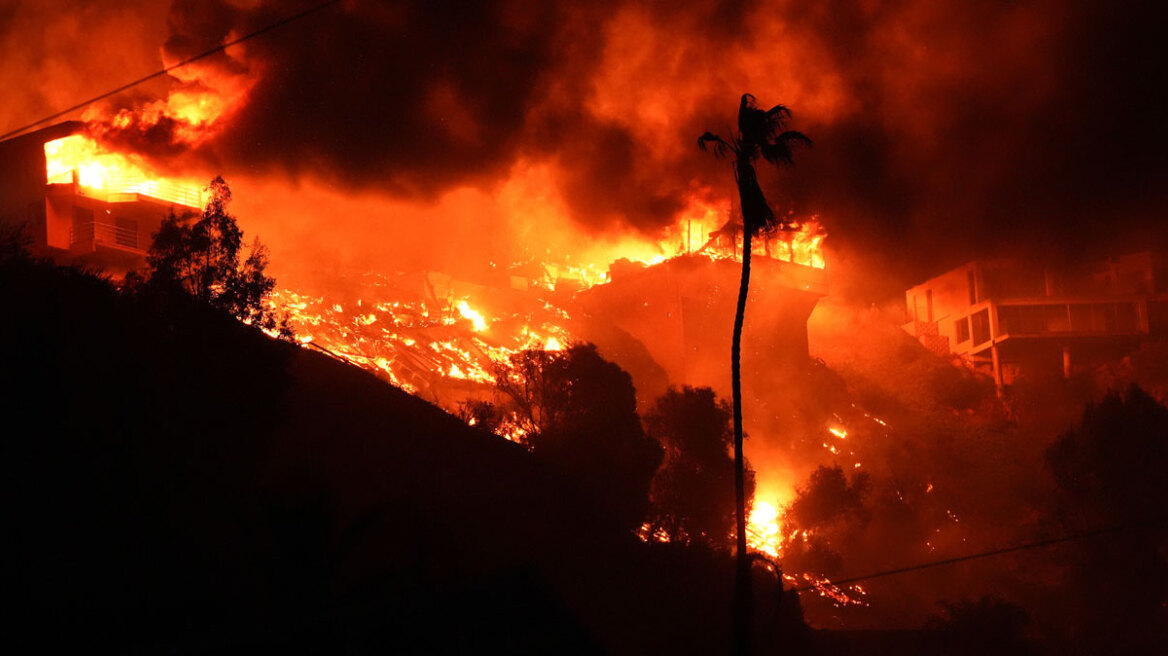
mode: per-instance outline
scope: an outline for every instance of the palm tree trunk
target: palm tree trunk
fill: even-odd
[[[750,653],[752,626],[752,593],[750,560],[747,552],[744,441],[741,382],[741,338],[749,286],[751,253],[751,232],[744,226],[741,278],[732,339],[732,392],[734,435],[735,490],[736,504],[736,561],[734,593],[733,652],[736,656],[745,656]]]

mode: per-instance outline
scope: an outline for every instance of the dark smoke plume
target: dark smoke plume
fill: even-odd
[[[784,103],[793,109],[792,125],[817,143],[794,166],[763,181],[770,201],[780,212],[820,213],[839,261],[891,274],[854,284],[859,293],[880,296],[968,258],[1021,251],[1052,259],[1075,257],[1100,249],[1163,244],[1168,165],[1163,95],[1166,41],[1160,36],[1168,10],[1155,3],[1041,0],[962,3],[916,1],[701,3],[565,2],[387,2],[348,0],[193,66],[181,84],[216,86],[226,80],[248,80],[251,89],[198,153],[208,165],[426,203],[467,185],[491,192],[521,160],[554,165],[556,186],[578,226],[591,233],[630,229],[651,235],[675,221],[687,190],[703,186],[732,199],[734,182],[726,165],[696,151],[696,134],[730,131],[739,94],[751,91],[765,105]],[[134,2],[115,5],[133,53],[152,37],[168,64],[264,26],[315,3],[174,0],[165,38],[149,33],[147,17],[131,18]],[[0,28],[4,53],[19,53],[38,24],[50,35],[35,48],[67,70],[91,60],[60,45],[76,37],[78,15],[107,31],[114,29],[90,3],[74,2],[46,11],[0,9],[21,30]],[[7,71],[23,116],[58,103],[45,97],[84,86],[40,79],[18,81]],[[166,138],[163,126],[130,142],[142,150]]]

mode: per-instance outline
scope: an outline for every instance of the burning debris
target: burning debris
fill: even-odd
[[[469,298],[456,298],[450,289],[436,292],[434,282],[446,277],[431,273],[390,275],[369,273],[354,279],[347,296],[357,296],[351,302],[284,289],[277,290],[270,301],[274,309],[287,311],[298,341],[378,374],[400,388],[436,402],[452,411],[468,396],[482,395],[494,382],[493,364],[505,362],[510,355],[528,349],[558,350],[573,339],[563,326],[565,312],[539,299],[495,289],[506,297],[495,314],[473,307]]]

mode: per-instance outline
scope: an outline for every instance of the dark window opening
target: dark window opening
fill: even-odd
[[[989,313],[988,308],[980,311],[971,316],[971,331],[974,345],[978,345],[990,340],[990,326]]]
[[[956,343],[962,343],[968,341],[970,338],[970,332],[969,317],[964,317],[955,321],[956,337]]]

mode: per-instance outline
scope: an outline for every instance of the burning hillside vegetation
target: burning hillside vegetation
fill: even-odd
[[[725,328],[741,254],[741,235],[730,215],[730,203],[701,194],[691,197],[689,210],[657,241],[624,241],[588,262],[569,257],[522,261],[481,271],[474,282],[433,271],[393,272],[351,272],[324,285],[280,286],[268,301],[270,309],[287,314],[298,343],[370,371],[397,386],[457,414],[468,401],[496,399],[495,376],[517,354],[530,349],[556,351],[576,342],[596,342],[609,357],[633,374],[645,405],[672,384],[713,385],[725,393]],[[784,363],[806,358],[806,319],[816,300],[826,292],[822,246],[825,233],[815,218],[793,223],[755,243],[757,324],[779,330],[784,339],[748,342],[756,356]],[[50,185],[71,186],[76,193],[113,202],[144,197],[190,212],[202,205],[199,186],[184,178],[169,178],[153,169],[147,159],[102,140],[109,126],[93,126],[45,143],[46,179]],[[760,501],[751,530],[756,547],[772,555],[779,554],[778,501]],[[515,421],[502,423],[502,436],[522,440]],[[784,487],[762,473],[769,489]],[[783,306],[778,315],[764,308]]]

